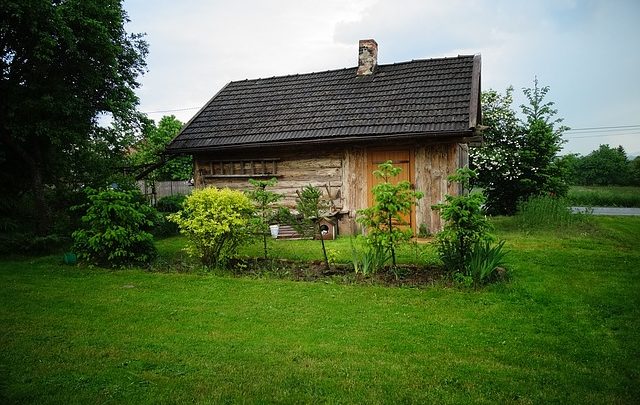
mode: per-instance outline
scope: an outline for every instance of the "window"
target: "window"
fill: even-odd
[[[279,177],[277,170],[279,159],[271,158],[263,159],[239,160],[214,160],[203,162],[199,162],[199,169],[200,175],[204,178],[249,178],[272,177]]]

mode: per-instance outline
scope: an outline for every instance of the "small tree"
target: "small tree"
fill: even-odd
[[[398,245],[409,240],[412,235],[411,229],[401,227],[408,225],[404,217],[410,214],[411,208],[417,200],[423,197],[423,193],[411,189],[411,184],[407,181],[403,181],[393,184],[390,180],[401,173],[402,169],[394,166],[390,160],[379,165],[377,170],[372,173],[383,181],[371,189],[374,196],[374,206],[358,211],[357,221],[366,227],[368,242],[374,249],[390,253],[394,268],[396,264],[396,257],[395,252]]]
[[[514,214],[519,202],[527,200],[530,196],[545,193],[550,193],[561,196],[566,194],[568,188],[566,178],[567,172],[558,161],[557,155],[563,143],[562,133],[569,128],[561,125],[562,119],[555,118],[558,111],[552,108],[553,102],[544,102],[550,87],[539,87],[535,78],[533,88],[522,89],[529,103],[521,106],[525,119],[520,121],[512,107],[513,100],[512,96],[513,88],[509,86],[504,96],[492,90],[482,93],[483,123],[487,128],[484,132],[485,144],[481,147],[471,151],[471,160],[478,173],[476,184],[483,188],[487,196],[486,209],[491,214]]]
[[[124,191],[114,189],[99,191],[89,188],[85,190],[89,203],[75,208],[87,210],[82,219],[82,228],[73,232],[74,248],[81,259],[87,260],[97,265],[122,266],[130,264],[147,264],[156,256],[156,249],[153,243],[153,237],[150,231],[160,218],[156,210],[147,204],[138,190]]]
[[[248,179],[253,189],[247,193],[255,205],[257,216],[254,217],[254,226],[257,232],[262,235],[264,254],[266,260],[268,256],[267,245],[267,240],[269,233],[269,223],[272,217],[274,217],[278,208],[273,205],[282,199],[284,195],[269,191],[265,188],[274,186],[278,183],[276,178],[272,178],[268,180],[262,180]]]
[[[192,256],[199,257],[205,266],[225,266],[229,259],[235,256],[238,247],[250,240],[250,232],[249,225],[254,212],[253,204],[245,194],[239,191],[227,189],[219,189],[211,187],[195,191],[187,197],[182,210],[167,217],[172,221],[177,223],[181,233],[187,236],[189,243],[187,250]]]
[[[478,175],[468,168],[457,169],[456,174],[447,177],[450,182],[458,182],[463,187],[463,193],[457,196],[445,195],[445,202],[432,206],[433,209],[440,211],[442,217],[445,221],[444,229],[436,235],[437,249],[446,269],[454,273],[458,272],[468,276],[468,265],[471,259],[475,245],[491,239],[489,232],[491,228],[489,222],[482,212],[482,207],[486,198],[479,192],[468,193],[470,181]]]
[[[329,267],[329,263],[323,236],[321,230],[321,222],[323,215],[329,207],[328,201],[322,199],[322,191],[311,185],[307,185],[300,191],[296,191],[298,196],[296,200],[296,209],[302,216],[302,222],[299,228],[304,234],[314,237],[317,233],[320,237],[325,265],[328,271]]]

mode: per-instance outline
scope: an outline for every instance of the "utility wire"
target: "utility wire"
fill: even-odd
[[[605,130],[610,131],[614,130],[633,129],[640,128],[640,124],[635,125],[615,126],[590,127],[580,128],[572,128],[567,131],[567,132],[572,131],[598,131]]]
[[[198,109],[202,107],[186,107],[188,108],[173,109],[165,110],[152,111],[146,112],[142,112],[146,114],[163,113],[174,112],[191,110]]]
[[[567,136],[566,138],[570,139],[589,138],[604,137],[621,136],[636,135],[640,135],[640,132],[633,132],[629,133],[611,134],[606,134],[604,135],[600,134],[592,135],[572,136]]]

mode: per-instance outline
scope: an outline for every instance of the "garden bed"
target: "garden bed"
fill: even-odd
[[[402,286],[417,287],[430,285],[444,278],[445,273],[443,268],[435,265],[423,266],[412,264],[400,264],[396,266],[386,266],[375,274],[367,275],[360,273],[354,273],[352,265],[343,263],[331,264],[330,269],[327,270],[323,261],[301,261],[282,259],[251,258],[234,260],[228,265],[230,270],[235,276],[261,277],[272,277],[297,281],[318,282],[328,282],[344,284],[370,284],[390,286]]]

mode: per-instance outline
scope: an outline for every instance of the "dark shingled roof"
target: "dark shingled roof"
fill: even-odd
[[[471,136],[480,118],[480,55],[448,58],[422,60],[377,66],[373,75],[358,77],[354,68],[314,73],[230,82],[211,99],[185,126],[167,148],[168,154],[255,146],[382,138],[437,136]]]

